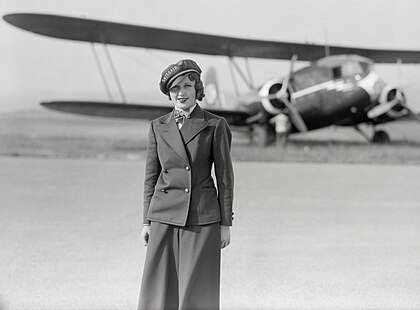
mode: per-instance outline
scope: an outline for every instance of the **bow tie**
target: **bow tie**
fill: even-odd
[[[175,110],[174,113],[174,118],[176,123],[182,125],[184,122],[186,118],[190,118],[190,115],[183,111],[177,110]]]

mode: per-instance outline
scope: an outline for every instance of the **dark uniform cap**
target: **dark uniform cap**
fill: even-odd
[[[202,71],[195,61],[188,59],[183,59],[174,64],[169,65],[162,73],[159,85],[161,92],[168,96],[171,84],[176,78],[187,73],[194,72],[200,75]]]

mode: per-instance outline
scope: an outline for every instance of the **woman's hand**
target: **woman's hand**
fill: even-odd
[[[226,247],[230,244],[230,237],[231,239],[230,231],[230,227],[228,226],[222,225],[221,228],[221,249],[222,249]]]
[[[144,245],[147,246],[148,244],[148,243],[150,232],[150,225],[144,225],[141,233],[142,239],[143,237]]]

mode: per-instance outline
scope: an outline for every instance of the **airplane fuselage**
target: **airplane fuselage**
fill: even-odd
[[[395,101],[388,107],[395,110],[393,115],[388,109],[376,117],[369,117],[368,112],[377,106],[389,104],[399,90],[394,87],[387,86],[373,69],[373,62],[369,59],[355,55],[327,56],[302,69],[292,73],[288,85],[288,98],[304,122],[308,130],[313,130],[331,125],[350,126],[355,126],[361,123],[369,123],[375,125],[395,119],[395,112],[405,103]],[[255,101],[246,105],[249,114],[255,114],[263,109],[266,120],[279,114],[283,113],[290,116],[290,112],[282,99],[274,96],[281,88],[284,79],[272,79],[263,84],[258,91],[260,102]],[[292,122],[290,133],[299,132],[298,128]]]
[[[330,81],[317,85],[311,89],[309,88],[293,93],[292,97],[298,111],[304,120],[309,130],[312,130],[332,125],[354,125],[362,122],[366,113],[367,109],[373,105],[376,99],[372,100],[367,91],[354,80],[350,79],[339,79]]]

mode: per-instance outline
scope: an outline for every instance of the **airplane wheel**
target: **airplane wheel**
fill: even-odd
[[[378,130],[377,132],[376,130],[372,138],[372,143],[377,144],[389,144],[390,142],[390,138],[387,132],[386,132],[382,130]]]

